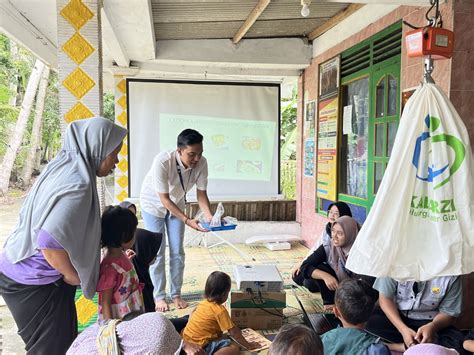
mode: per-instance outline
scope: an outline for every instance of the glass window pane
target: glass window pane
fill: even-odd
[[[383,155],[383,151],[384,131],[384,124],[376,124],[375,127],[375,156],[382,157]]]
[[[352,105],[352,133],[342,135],[340,154],[340,167],[339,192],[342,193],[362,198],[367,198],[367,167],[368,145],[368,130],[369,98],[369,79],[366,77],[361,79],[354,81],[342,87],[342,101],[343,106]]]
[[[376,88],[376,116],[374,116],[378,118],[384,116],[384,112],[385,94],[385,77],[383,77],[378,84]]]
[[[390,157],[391,155],[392,150],[396,134],[397,130],[397,122],[389,122],[388,125],[388,130],[387,149],[387,157]]]
[[[398,83],[396,78],[390,75],[389,74],[388,81],[388,101],[387,114],[388,116],[392,116],[396,114],[397,104],[398,100],[397,99],[397,93]]]
[[[385,163],[380,162],[376,162],[375,164],[374,162],[374,194],[376,194],[377,193],[381,183],[383,176]]]

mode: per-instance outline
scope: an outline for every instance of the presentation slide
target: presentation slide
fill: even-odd
[[[204,137],[204,155],[208,161],[209,173],[209,179],[253,180],[270,181],[271,175],[271,164],[274,152],[273,145],[276,128],[276,123],[268,121],[259,121],[213,117],[175,115],[171,114],[161,114],[159,122],[160,142],[160,151],[174,149],[176,145],[176,136],[183,130],[189,127],[199,127],[199,131]]]
[[[279,198],[279,149],[280,85],[275,83],[181,82],[177,81],[128,79],[128,130],[129,168],[128,173],[131,198],[139,197],[142,183],[153,162],[154,157],[161,152],[177,149],[177,137],[180,132],[189,128],[197,130],[204,136],[203,147],[203,154],[207,161],[209,174],[207,191],[211,200],[258,200],[272,198]],[[189,200],[193,200],[195,188],[188,193]]]

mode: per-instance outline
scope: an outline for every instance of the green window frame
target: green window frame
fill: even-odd
[[[379,186],[389,160],[400,117],[401,94],[400,83],[400,73],[402,34],[402,23],[399,21],[368,39],[345,51],[341,54],[340,117],[340,128],[342,123],[343,107],[348,104],[354,105],[354,100],[347,97],[352,87],[367,89],[368,104],[363,106],[368,108],[368,128],[364,132],[367,136],[367,146],[359,145],[357,149],[367,149],[366,163],[363,158],[359,165],[355,164],[361,178],[352,190],[357,191],[356,196],[341,191],[341,181],[348,183],[349,175],[347,168],[347,155],[348,137],[343,135],[343,129],[339,129],[338,152],[339,156],[338,175],[338,200],[350,204],[356,219],[363,223],[371,208]],[[332,201],[317,198],[317,212],[325,216],[327,207]],[[365,181],[364,187],[364,172],[360,169],[366,164]],[[367,79],[369,84],[367,88],[365,86]]]

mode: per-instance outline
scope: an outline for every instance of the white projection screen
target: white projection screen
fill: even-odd
[[[279,159],[280,113],[280,85],[272,83],[257,83],[196,82],[128,79],[128,101],[129,197],[139,198],[142,181],[150,168],[155,155],[162,151],[176,149],[177,135],[186,128],[197,129],[204,137],[204,155],[208,161],[209,171],[208,195],[212,201],[224,200],[267,199],[279,196]],[[189,194],[190,200],[195,199],[195,189]]]

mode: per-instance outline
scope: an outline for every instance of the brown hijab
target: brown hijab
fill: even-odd
[[[347,216],[342,216],[337,219],[334,224],[339,224],[343,230],[345,235],[345,244],[339,247],[334,246],[331,242],[328,258],[328,263],[333,269],[335,271],[339,281],[343,280],[350,277],[350,272],[345,269],[345,265],[351,248],[355,240],[360,229],[360,226],[356,220],[351,217]]]

